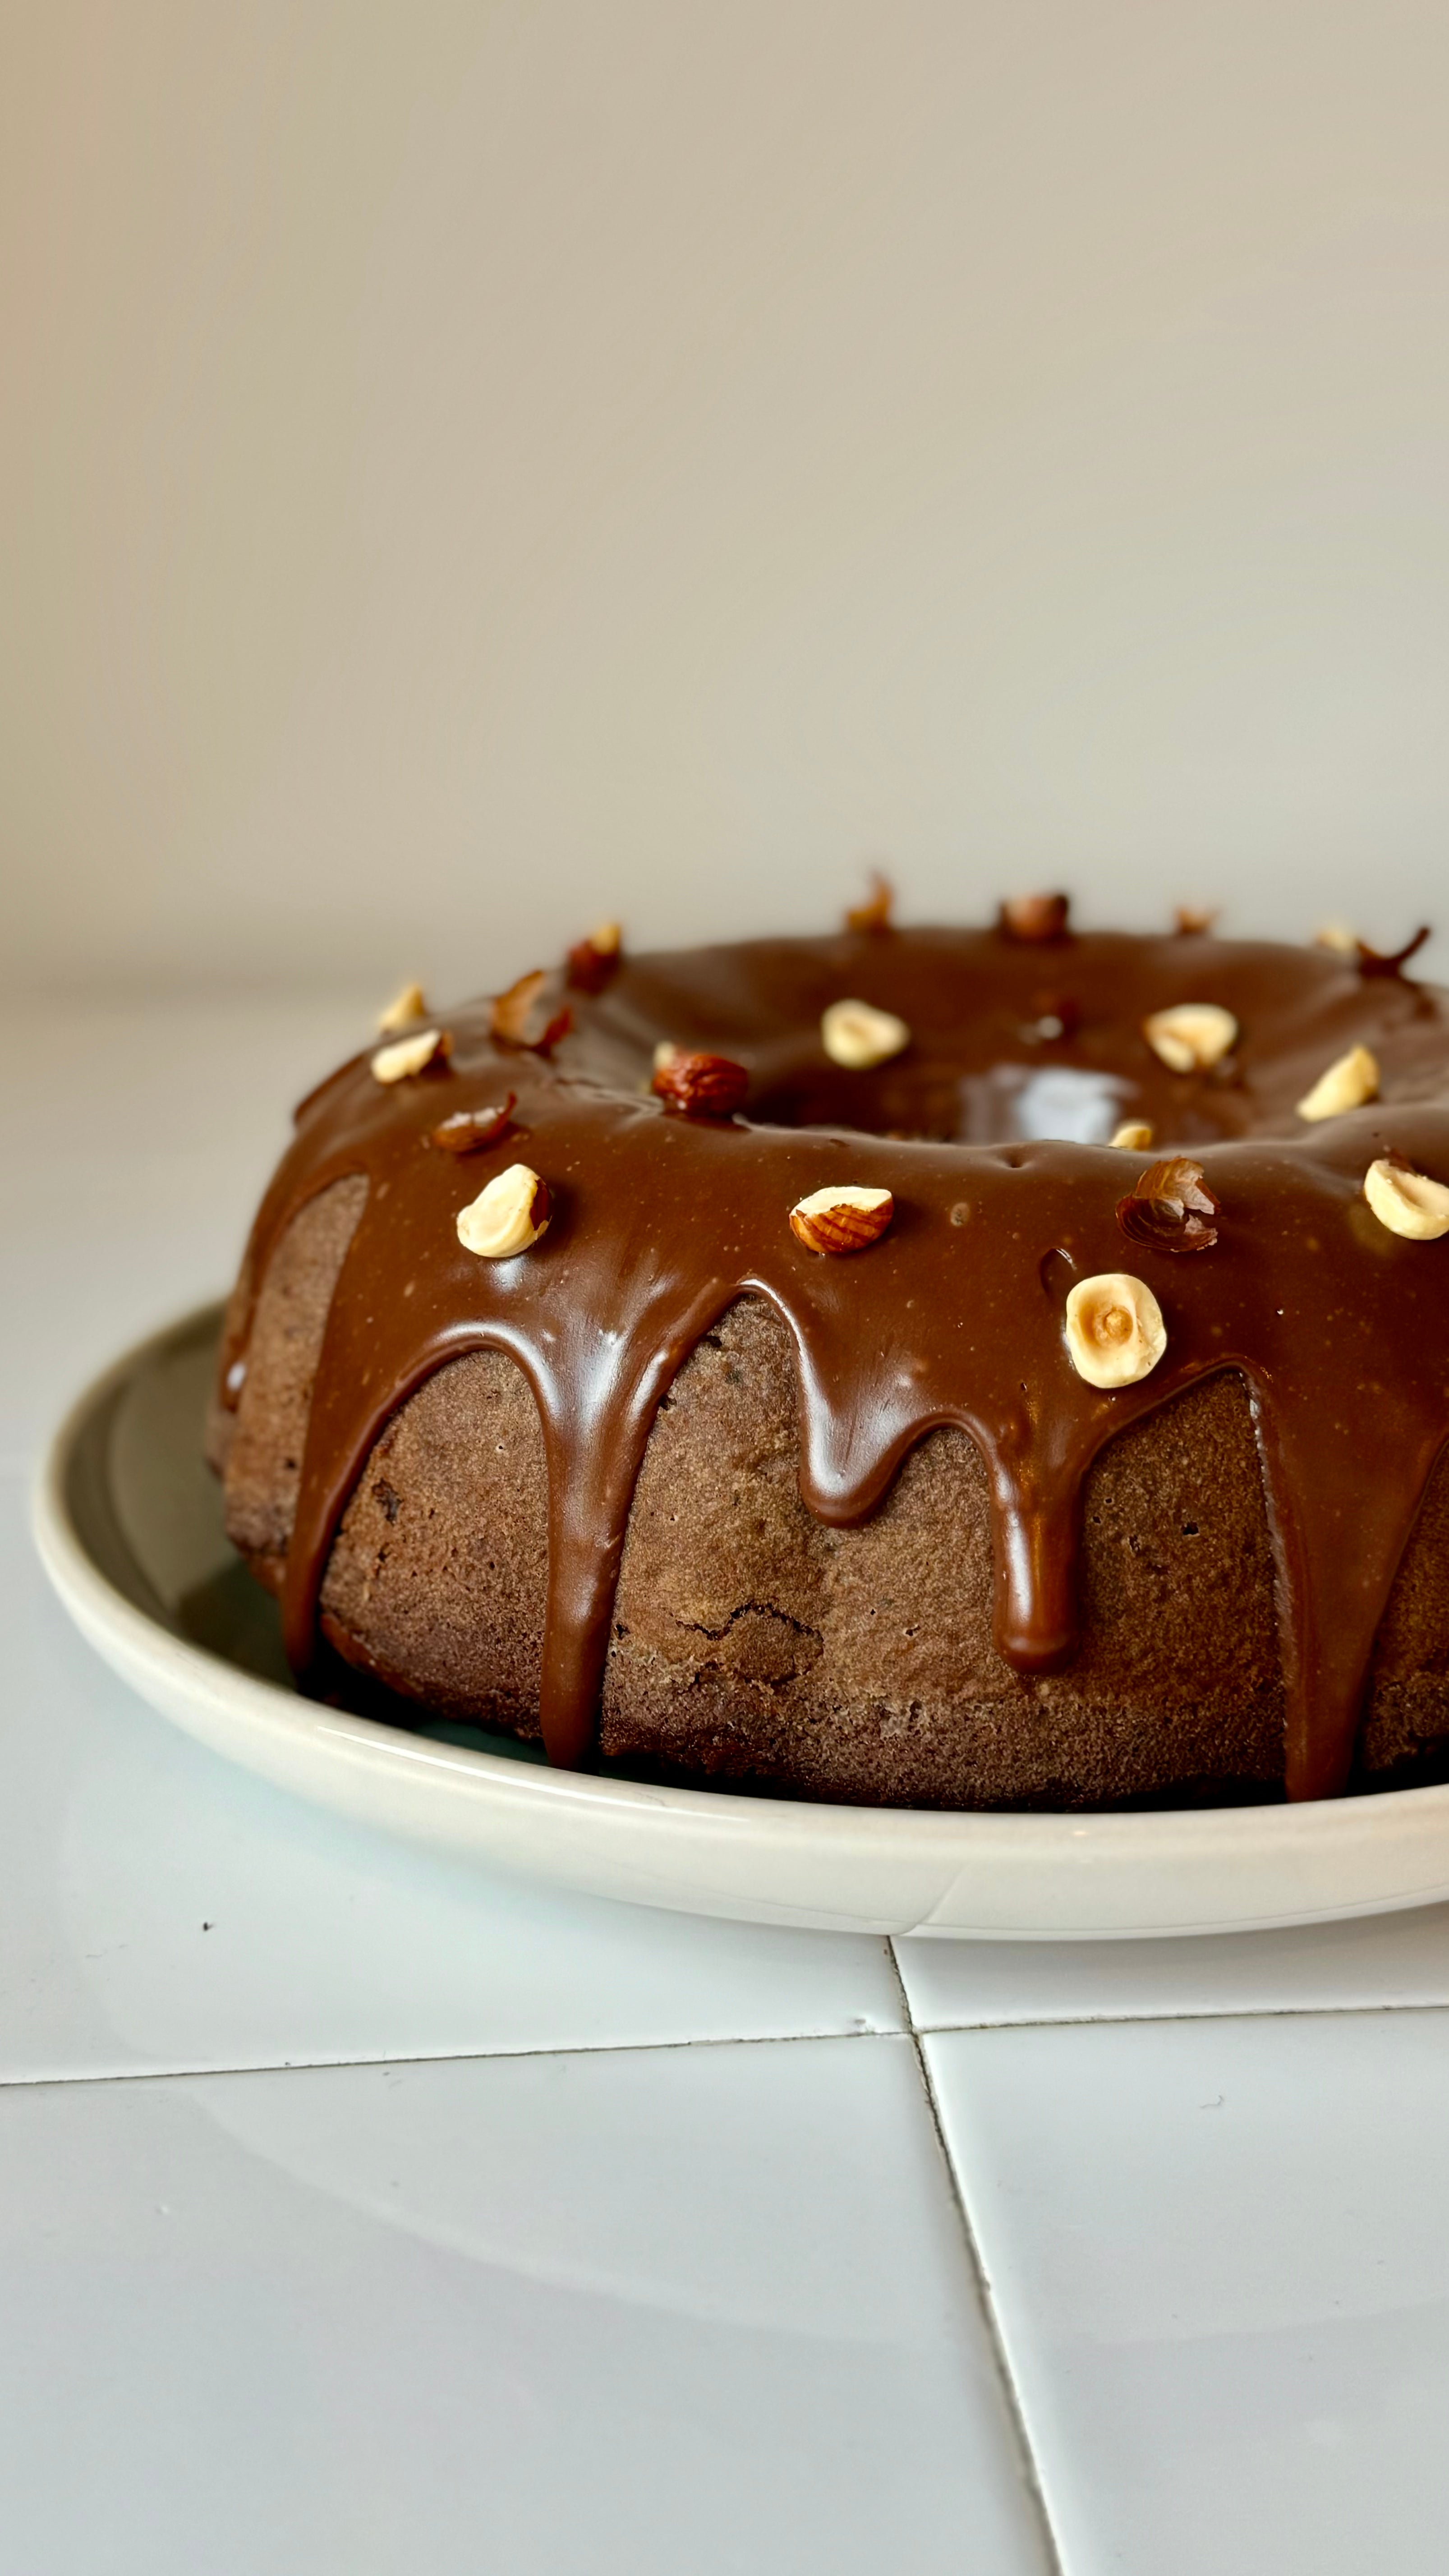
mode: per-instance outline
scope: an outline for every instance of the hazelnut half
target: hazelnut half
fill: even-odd
[[[1166,1349],[1166,1329],[1158,1302],[1147,1284],[1127,1273],[1105,1273],[1082,1279],[1069,1292],[1066,1303],[1065,1334],[1069,1356],[1078,1374],[1095,1388],[1111,1390],[1142,1380],[1156,1367]]]
[[[802,1198],[790,1211],[789,1223],[798,1240],[815,1254],[840,1255],[860,1252],[880,1240],[894,1216],[894,1199],[889,1189],[835,1184]]]
[[[1394,1156],[1374,1160],[1364,1177],[1363,1194],[1375,1216],[1391,1232],[1408,1240],[1436,1241],[1449,1232],[1449,1187],[1424,1175]]]
[[[414,981],[404,984],[378,1017],[378,1032],[385,1037],[396,1036],[426,1020],[428,1016],[427,1006],[421,986]]]
[[[552,1212],[547,1184],[528,1165],[514,1164],[490,1180],[478,1196],[458,1213],[455,1225],[460,1243],[471,1253],[491,1259],[508,1258],[532,1246],[547,1229]]]
[[[1110,1142],[1112,1148],[1136,1153],[1148,1150],[1154,1142],[1154,1130],[1150,1122],[1129,1120],[1121,1124],[1112,1135]]]
[[[1305,1097],[1297,1103],[1297,1114],[1306,1120],[1316,1122],[1351,1111],[1377,1098],[1381,1073],[1376,1058],[1367,1047],[1359,1043],[1329,1065]]]
[[[911,1030],[903,1020],[860,999],[847,998],[830,1005],[821,1016],[821,1041],[831,1061],[847,1069],[867,1070],[896,1057],[911,1043]]]
[[[446,1031],[431,1027],[416,1034],[396,1039],[376,1052],[371,1059],[371,1073],[380,1084],[388,1085],[423,1073],[436,1064],[441,1067],[451,1053],[451,1038]]]
[[[1238,1022],[1232,1013],[1218,1004],[1189,1002],[1155,1013],[1143,1023],[1143,1034],[1161,1061],[1174,1073],[1183,1074],[1210,1070],[1228,1054],[1238,1037]]]

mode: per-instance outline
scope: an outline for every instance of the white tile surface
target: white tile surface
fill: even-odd
[[[474,2576],[521,2569],[547,2576],[792,2576],[1045,2576],[1034,2508],[1022,2485],[956,2220],[907,2041],[874,2040],[0,2091],[0,2517],[6,2566],[37,2576]]]
[[[1346,1922],[1247,1935],[1145,1941],[969,1943],[900,1939],[894,1947],[915,2023],[923,2029],[1022,2023],[1449,2003],[1449,1906],[1440,1905]]]
[[[7,1645],[0,1718],[0,2079],[733,2037],[899,2027],[900,1994],[884,1942],[709,1922],[554,1894],[409,1851],[270,1790],[169,1729],[92,1656],[49,1593],[25,1529],[25,1487],[0,1477],[0,1631]]]
[[[1442,2576],[1449,2525],[1449,2233],[1444,2226],[1444,2175],[1449,2163],[1449,2014],[1429,2011],[945,2034],[927,2043],[949,2140],[985,2260],[1067,2576],[1278,2576],[1302,2569],[1319,2576]]]

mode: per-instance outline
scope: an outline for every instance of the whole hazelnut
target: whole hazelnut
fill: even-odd
[[[1166,1350],[1167,1334],[1160,1307],[1149,1286],[1134,1276],[1120,1272],[1093,1275],[1076,1283],[1066,1299],[1065,1332],[1069,1356],[1078,1374],[1096,1389],[1112,1390],[1143,1380],[1157,1365]]]

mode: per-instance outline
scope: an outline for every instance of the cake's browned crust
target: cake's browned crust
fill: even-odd
[[[856,1529],[822,1527],[799,1501],[795,1380],[786,1330],[766,1308],[739,1305],[692,1357],[654,1429],[631,1516],[604,1698],[603,1746],[611,1751],[653,1751],[725,1778],[755,1773],[836,1799],[888,1797],[915,1804],[1060,1803],[1121,1797],[1179,1782],[1282,1774],[1283,1707],[1277,1672],[1271,1565],[1257,1460],[1242,1382],[1224,1377],[1192,1392],[1105,1451],[1085,1489],[1083,1645],[1069,1672],[1019,1680],[992,1646],[993,1570],[985,1475],[974,1443],[960,1430],[936,1430],[909,1455],[880,1511]]]
[[[1284,1711],[1268,1526],[1247,1390],[1235,1373],[1209,1379],[1118,1436],[1095,1462],[1083,1492],[1082,1649],[1066,1672],[1019,1679],[992,1646],[993,1569],[984,1468],[967,1434],[938,1429],[909,1454],[882,1508],[859,1528],[825,1527],[800,1501],[796,1379],[787,1329],[763,1303],[743,1300],[697,1345],[656,1416],[629,1521],[603,1693],[601,1749],[728,1781],[756,1779],[816,1797],[916,1805],[1085,1804],[1155,1793],[1274,1785],[1282,1780]],[[481,1351],[446,1365],[406,1403],[377,1443],[340,1526],[322,1590],[323,1633],[348,1660],[439,1711],[536,1736],[547,1563],[547,1485],[534,1397],[512,1360]],[[218,1440],[230,1533],[263,1580],[278,1588],[292,1524],[310,1397],[332,1290],[363,1205],[365,1183],[339,1182],[301,1210],[274,1255],[257,1304],[248,1374],[229,1440]],[[1441,1469],[1430,1490],[1380,1637],[1361,1744],[1365,1768],[1389,1776],[1449,1734],[1449,1475]]]
[[[214,1404],[209,1429],[209,1453],[223,1474],[228,1533],[264,1584],[279,1592],[295,1510],[314,1381],[332,1292],[366,1199],[366,1182],[359,1177],[339,1182],[307,1205],[282,1239],[257,1306],[245,1382],[234,1414]],[[250,1293],[245,1270],[233,1294],[233,1306]]]

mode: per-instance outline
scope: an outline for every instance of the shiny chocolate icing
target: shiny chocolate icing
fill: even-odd
[[[1113,1435],[1214,1371],[1240,1370],[1250,1391],[1273,1542],[1287,1706],[1286,1784],[1292,1798],[1332,1795],[1346,1784],[1375,1635],[1449,1421],[1449,1247],[1387,1232],[1361,1196],[1365,1167],[1386,1150],[1449,1182],[1449,994],[1312,948],[1090,932],[1034,942],[987,931],[870,929],[623,959],[595,990],[568,994],[574,1025],[548,1055],[493,1040],[486,1002],[447,1015],[449,1063],[384,1089],[360,1054],[310,1096],[253,1227],[244,1300],[221,1358],[223,1402],[238,1401],[254,1302],[273,1250],[301,1204],[343,1176],[365,1174],[369,1190],[334,1295],[314,1390],[283,1600],[288,1653],[300,1675],[314,1664],[320,1587],[340,1517],[387,1420],[433,1370],[480,1346],[511,1353],[534,1391],[543,1427],[549,1486],[548,1596],[540,1716],[549,1757],[576,1765],[591,1749],[631,1496],[658,1403],[693,1346],[741,1294],[764,1297],[790,1328],[802,1397],[801,1495],[823,1522],[856,1523],[881,1502],[907,1450],[936,1424],[959,1424],[980,1446],[993,1502],[997,1649],[1023,1675],[1072,1660],[1081,1493],[1091,1461]],[[1064,1300],[1078,1278],[1124,1269],[1149,1281],[1167,1321],[1167,1353],[1150,1377],[1106,1393],[1074,1373],[1063,1338]],[[1220,1205],[1217,1242],[1187,1258],[1123,1236],[1116,1205],[1153,1156],[1190,1151]],[[462,1249],[455,1217],[492,1174],[522,1159],[546,1179],[554,1212],[547,1235],[516,1258],[484,1261]],[[791,1204],[835,1181],[888,1187],[897,1213],[883,1240],[855,1258],[818,1258],[791,1234]],[[669,1115],[647,1089],[660,1039],[724,1054],[749,1070],[747,1108],[732,1122]],[[1141,1035],[1146,1016],[1186,1001],[1223,1004],[1240,1023],[1234,1054],[1207,1074],[1170,1073]],[[822,1009],[847,995],[900,1015],[913,1033],[907,1051],[868,1072],[837,1067],[820,1044]],[[1326,1066],[1359,1041],[1380,1059],[1382,1099],[1311,1127],[1294,1108]],[[463,1159],[428,1142],[442,1118],[502,1101],[518,1095],[511,1125]],[[1105,1141],[1129,1117],[1152,1123],[1153,1150],[1133,1158]]]

